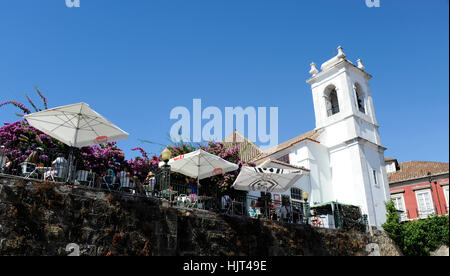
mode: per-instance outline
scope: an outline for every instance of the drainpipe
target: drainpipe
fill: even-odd
[[[436,194],[438,201],[439,208],[441,216],[443,214],[441,206],[439,197],[437,181],[434,182],[436,190]]]
[[[437,181],[434,181],[436,193],[437,201],[439,208],[441,216],[443,214],[442,212],[439,196],[437,185]],[[430,183],[434,182],[432,181],[432,177],[431,172],[428,172],[429,183],[432,184]],[[431,184],[431,186],[431,191],[433,187]],[[437,212],[437,207],[436,210]]]

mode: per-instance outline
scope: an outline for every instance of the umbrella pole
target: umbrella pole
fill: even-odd
[[[197,163],[198,168],[197,181],[197,192],[199,196],[201,195],[200,192],[200,178],[199,180],[200,172],[200,153],[198,156],[198,165]]]
[[[78,133],[80,128],[79,128],[82,115],[81,113],[82,105],[79,114],[77,114],[78,121],[77,122],[77,126],[75,130],[75,133],[73,141],[73,145],[72,145],[69,157],[69,170],[67,182],[71,183],[73,173],[72,166],[73,168],[73,163],[74,155],[73,157],[74,148],[77,142]]]
[[[68,172],[68,176],[66,181],[69,183],[71,183],[72,176],[73,172],[72,173],[73,161],[73,148],[71,148],[69,155],[69,163]]]

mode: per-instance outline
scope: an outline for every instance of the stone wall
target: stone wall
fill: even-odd
[[[375,231],[374,236],[363,233],[321,229],[314,229],[308,226],[285,224],[242,217],[234,217],[221,215],[207,211],[179,209],[162,206],[160,200],[108,193],[60,184],[40,182],[30,182],[17,178],[4,178],[0,179],[0,255],[68,255],[66,248],[68,244],[76,243],[79,247],[81,255],[99,256],[108,255],[186,256],[271,256],[302,255],[315,256],[342,255],[401,255],[396,247],[384,232]]]

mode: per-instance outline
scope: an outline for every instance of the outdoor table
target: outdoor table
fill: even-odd
[[[38,167],[36,166],[32,172],[26,173],[26,178],[30,178],[34,175],[36,175],[39,179],[39,175],[44,175],[46,172],[51,170],[53,168],[49,167]]]
[[[24,162],[20,164],[22,171],[22,175],[28,178],[29,178],[34,171],[35,171],[36,165],[32,163],[26,162]]]

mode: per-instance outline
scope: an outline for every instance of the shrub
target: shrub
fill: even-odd
[[[449,245],[449,220],[448,216],[431,216],[426,219],[401,223],[393,202],[386,203],[387,211],[387,219],[386,223],[382,225],[385,230],[400,248],[405,256],[428,256],[430,252],[436,250],[442,245]]]

